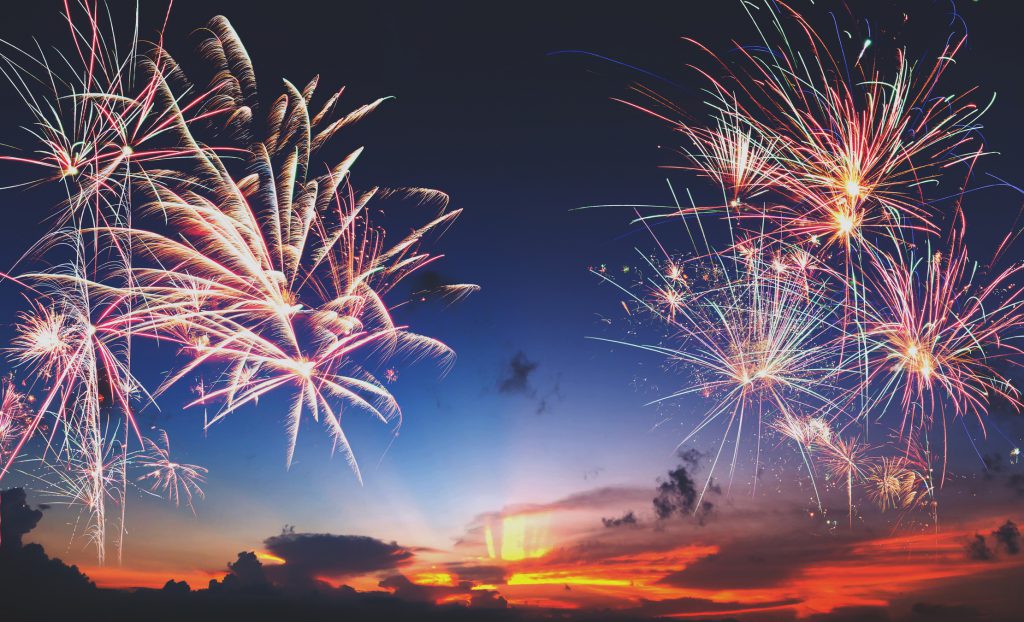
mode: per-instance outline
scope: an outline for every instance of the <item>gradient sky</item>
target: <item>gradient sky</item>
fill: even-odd
[[[1019,560],[966,561],[962,543],[976,531],[991,531],[1008,518],[1022,522],[1021,496],[1002,481],[1015,468],[987,477],[963,430],[953,439],[955,476],[944,499],[942,532],[896,524],[897,516],[867,511],[854,534],[832,534],[807,512],[811,499],[797,460],[781,451],[755,498],[749,493],[753,467],[743,459],[731,492],[709,525],[681,524],[665,529],[605,530],[598,519],[633,510],[649,522],[656,479],[678,464],[676,447],[702,406],[690,401],[657,408],[643,404],[681,379],[665,372],[656,357],[586,340],[587,335],[624,336],[620,298],[586,271],[593,264],[621,265],[652,241],[629,226],[629,209],[573,209],[596,204],[667,203],[668,185],[707,193],[706,183],[662,166],[678,163],[677,138],[661,123],[611,100],[639,81],[686,106],[700,102],[700,83],[688,65],[705,59],[679,37],[692,36],[728,55],[731,40],[752,41],[755,35],[738,2],[555,3],[542,5],[336,3],[332,8],[297,0],[264,9],[239,0],[179,0],[174,6],[167,37],[171,50],[188,51],[188,32],[218,13],[230,18],[253,58],[264,96],[275,93],[282,76],[301,84],[318,72],[326,89],[345,84],[349,109],[384,94],[396,97],[340,141],[339,150],[367,145],[352,178],[356,185],[437,187],[466,212],[434,249],[447,255],[437,268],[447,278],[480,284],[483,291],[457,306],[411,306],[397,311],[398,318],[454,347],[459,359],[447,376],[428,363],[401,367],[393,388],[406,416],[399,436],[361,414],[351,414],[345,425],[366,480],[361,487],[318,426],[304,423],[291,470],[285,469],[284,398],[270,398],[228,417],[204,434],[202,409],[183,410],[188,386],[170,392],[141,421],[167,429],[180,459],[210,468],[205,498],[193,513],[140,494],[129,503],[125,567],[95,569],[85,540],[70,538],[73,515],[51,510],[33,536],[51,553],[81,565],[102,585],[159,585],[172,576],[196,580],[222,574],[225,563],[291,524],[300,532],[364,535],[434,551],[418,553],[412,575],[437,566],[489,560],[484,532],[521,529],[537,557],[509,563],[522,582],[499,590],[513,601],[561,605],[592,604],[639,607],[643,599],[697,598],[724,602],[718,612],[762,608],[807,614],[847,605],[877,605],[906,599],[908,589],[929,597],[946,579],[973,586],[965,577],[1021,577]],[[993,183],[988,174],[1021,183],[1024,95],[1018,63],[1024,52],[1019,9],[1006,3],[957,3],[971,36],[946,86],[957,91],[977,83],[979,103],[998,93],[995,108],[985,119],[987,145],[1002,155],[985,160],[971,185]],[[763,547],[766,539],[796,545],[810,535],[815,544],[783,583],[655,582],[712,555],[727,567],[731,551]],[[907,22],[886,3],[856,3],[859,17],[898,25],[897,39],[925,58],[946,42],[951,2],[909,2]],[[0,229],[0,261],[8,266],[45,227],[53,196],[45,189],[5,191],[5,226]],[[1010,188],[993,188],[969,195],[970,242],[982,249],[1016,221],[1023,197]],[[7,14],[0,37],[26,47],[31,36],[48,43],[64,36],[57,0],[41,0]],[[981,440],[981,452],[1004,455],[1023,437],[1019,420],[1001,415],[992,419],[1005,435]],[[25,144],[15,125],[28,119],[0,86],[1,144]],[[147,346],[138,373],[143,380],[158,381],[173,353]],[[537,365],[521,391],[499,389],[516,354]],[[21,303],[9,282],[0,295],[4,337]],[[818,2],[807,18],[824,30],[832,26],[826,5],[850,23],[839,3]],[[152,33],[162,14],[147,2],[142,17]],[[828,503],[844,516],[846,497],[833,491]],[[3,167],[0,182],[15,182],[22,171]],[[701,451],[718,445],[712,433],[697,439]],[[898,565],[904,584],[878,572]],[[711,576],[736,575],[732,566],[709,571]],[[584,576],[578,596],[563,587]],[[523,516],[521,526],[502,524],[508,515]],[[854,569],[866,568],[862,586]]]

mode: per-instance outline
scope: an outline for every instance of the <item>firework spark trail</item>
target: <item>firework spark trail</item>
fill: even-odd
[[[856,437],[844,439],[839,436],[835,436],[822,445],[823,454],[822,460],[831,475],[839,479],[845,479],[847,495],[849,522],[849,528],[853,528],[853,481],[865,478],[864,469],[866,465],[865,456],[871,450],[870,446],[863,444]]]
[[[22,474],[39,484],[41,493],[55,503],[79,509],[72,540],[80,530],[96,549],[98,564],[105,565],[109,530],[107,525],[111,518],[123,520],[123,516],[112,512],[110,507],[123,508],[127,499],[122,484],[136,452],[126,451],[121,442],[119,430],[115,427],[88,425],[69,427],[64,449],[59,455],[47,458],[42,457],[29,459],[26,463],[37,463],[38,469],[22,470]],[[118,530],[116,545],[119,552],[123,547],[124,528]],[[82,527],[83,517],[86,524]]]
[[[16,388],[10,379],[0,380],[0,461],[5,460],[10,446],[20,440],[25,429],[26,423],[31,415],[25,395]]]
[[[815,479],[813,467],[809,457],[818,446],[829,447],[832,441],[832,431],[826,421],[819,417],[800,417],[786,411],[782,416],[774,420],[770,427],[774,429],[779,433],[795,442],[808,473],[819,511],[823,511],[820,494]]]
[[[204,467],[182,463],[172,460],[170,452],[170,441],[166,431],[161,430],[157,442],[147,437],[145,440],[146,450],[136,461],[137,466],[146,471],[138,481],[150,481],[152,491],[162,491],[176,506],[180,504],[182,497],[194,514],[193,496],[205,497],[201,486],[208,471]]]
[[[35,282],[34,293],[39,297],[28,312],[22,314],[9,350],[12,360],[36,378],[46,396],[38,406],[14,448],[5,458],[2,473],[7,472],[45,418],[50,417],[52,422],[46,435],[42,458],[52,457],[55,464],[76,464],[78,477],[88,477],[79,496],[87,493],[91,517],[90,538],[96,546],[98,559],[102,564],[106,554],[108,474],[125,478],[128,447],[123,440],[113,444],[104,432],[113,418],[122,418],[126,436],[129,428],[140,443],[142,437],[135,420],[131,402],[144,393],[130,371],[125,354],[127,346],[123,296],[98,292],[84,279],[82,264],[73,263],[60,270],[26,275],[23,280]],[[121,557],[124,531],[122,515],[117,557]],[[120,454],[121,464],[110,464]],[[123,491],[118,503],[123,507]]]

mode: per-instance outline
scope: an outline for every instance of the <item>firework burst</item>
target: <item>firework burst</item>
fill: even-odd
[[[735,470],[743,420],[756,420],[755,471],[761,459],[760,434],[769,429],[794,442],[809,474],[819,509],[824,509],[813,470],[817,458],[830,476],[845,483],[850,526],[853,522],[855,484],[862,482],[879,506],[907,510],[935,500],[930,434],[940,435],[944,475],[949,421],[971,419],[985,431],[984,416],[995,399],[1020,411],[1022,399],[1005,369],[1021,359],[1020,263],[1000,271],[994,266],[1015,239],[1008,235],[987,267],[968,260],[962,196],[948,221],[925,193],[959,164],[968,172],[959,184],[965,193],[975,163],[986,152],[978,140],[983,107],[972,101],[973,91],[955,96],[941,92],[941,78],[965,44],[963,36],[952,36],[934,61],[911,62],[903,48],[876,59],[864,44],[851,67],[847,49],[834,50],[797,11],[780,2],[744,3],[762,39],[757,46],[737,46],[726,60],[702,46],[719,70],[697,70],[708,82],[709,123],[701,123],[657,93],[638,86],[648,103],[623,102],[670,123],[685,139],[683,168],[715,183],[721,188],[722,203],[680,205],[674,189],[675,204],[637,218],[653,236],[663,260],[644,258],[636,272],[648,275],[636,285],[615,285],[655,320],[662,338],[655,345],[629,344],[664,355],[670,367],[684,373],[684,388],[667,392],[658,401],[698,396],[712,403],[682,442],[717,421],[722,438],[714,464],[730,439],[734,446],[729,475]],[[675,218],[692,246],[692,255],[676,256],[653,232],[650,222]],[[869,443],[872,426],[894,429],[896,456],[876,459],[867,455],[882,446]]]
[[[71,50],[32,54],[8,45],[0,56],[4,73],[36,122],[29,129],[33,147],[0,159],[43,172],[26,183],[61,182],[68,196],[57,212],[54,228],[22,256],[22,262],[41,261],[44,267],[13,276],[30,300],[7,350],[15,367],[36,378],[25,393],[41,397],[30,405],[5,384],[0,427],[0,478],[30,449],[38,449],[47,490],[88,510],[88,532],[103,563],[116,506],[119,510],[118,558],[124,543],[125,505],[130,482],[140,482],[193,510],[207,470],[172,460],[166,432],[154,439],[143,437],[135,413],[183,377],[211,370],[218,380],[205,384],[192,405],[218,404],[220,409],[208,425],[268,394],[290,389],[288,463],[292,458],[303,413],[324,422],[358,476],[359,472],[341,424],[343,411],[354,406],[396,426],[402,419],[397,401],[373,373],[378,365],[389,383],[398,377],[389,363],[400,357],[452,360],[448,346],[397,323],[391,314],[401,302],[386,302],[407,276],[440,258],[421,249],[431,236],[442,233],[458,215],[442,192],[422,189],[356,191],[349,173],[361,150],[327,166],[315,157],[334,135],[378,107],[384,99],[338,115],[339,89],[313,110],[317,78],[300,90],[290,83],[256,124],[259,106],[253,69],[243,45],[228,20],[216,17],[200,33],[199,51],[210,81],[197,87],[165,49],[162,28],[152,46],[139,44],[137,22],[126,44],[114,31],[115,17],[95,2],[65,5]],[[175,343],[188,360],[151,394],[133,375],[132,346],[140,337]],[[375,205],[402,199],[429,213],[412,232],[391,242],[375,220]],[[413,295],[457,301],[477,289],[473,285],[449,284]],[[200,130],[228,143],[218,147],[196,135]],[[128,472],[137,467],[145,472],[133,481]]]
[[[153,492],[161,492],[178,506],[183,498],[194,514],[193,496],[203,498],[204,494],[201,485],[205,480],[207,469],[197,465],[185,464],[172,460],[170,450],[170,441],[166,431],[161,430],[157,440],[145,439],[146,450],[136,460],[136,465],[146,472],[138,480],[149,483]]]

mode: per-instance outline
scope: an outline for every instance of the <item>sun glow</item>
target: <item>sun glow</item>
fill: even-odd
[[[549,516],[545,514],[520,514],[502,517],[500,523],[490,521],[485,526],[485,539],[489,557],[509,561],[516,561],[541,557],[550,551],[549,541]]]

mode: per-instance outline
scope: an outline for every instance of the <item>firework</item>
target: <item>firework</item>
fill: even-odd
[[[178,506],[183,496],[187,505],[194,513],[193,496],[204,497],[201,486],[208,472],[206,468],[200,466],[180,463],[171,459],[170,450],[170,441],[166,431],[161,430],[157,441],[145,438],[146,451],[136,461],[137,466],[146,471],[138,481],[150,481],[152,491],[160,491]]]
[[[870,371],[864,382],[878,385],[873,404],[884,410],[893,394],[902,393],[900,438],[906,438],[938,421],[945,434],[947,409],[955,416],[971,415],[984,427],[983,417],[993,397],[1000,397],[1018,410],[1022,407],[1019,390],[997,369],[997,364],[1022,353],[1015,342],[1024,318],[1016,279],[1023,266],[1019,264],[985,278],[979,274],[979,265],[970,263],[962,239],[962,214],[959,228],[945,253],[927,246],[922,257],[904,253],[876,254],[874,267],[868,277],[873,296],[865,327]]]
[[[683,444],[715,421],[724,424],[723,438],[711,469],[716,465],[729,438],[733,440],[730,479],[745,431],[754,433],[759,458],[761,433],[775,421],[784,433],[793,433],[801,449],[829,435],[829,423],[817,414],[803,418],[797,411],[826,412],[835,401],[838,384],[834,315],[829,304],[829,285],[803,278],[800,270],[792,269],[781,253],[755,244],[735,244],[727,254],[697,256],[692,259],[666,259],[663,265],[647,260],[655,275],[649,278],[654,299],[630,293],[636,305],[654,316],[668,331],[671,345],[627,344],[666,356],[674,367],[686,370],[689,384],[661,398],[657,402],[695,395],[714,401],[711,409],[683,440]]]
[[[30,412],[24,395],[14,387],[10,380],[4,380],[0,385],[0,460],[5,460],[9,447],[21,438]]]
[[[126,362],[126,320],[124,298],[115,294],[99,292],[89,286],[75,263],[65,270],[29,275],[25,277],[36,282],[35,293],[41,297],[30,310],[22,314],[9,350],[12,360],[36,378],[44,397],[38,404],[34,404],[16,443],[5,458],[2,473],[9,469],[30,440],[46,427],[43,455],[52,454],[53,466],[67,470],[64,488],[73,490],[72,499],[87,506],[93,522],[89,529],[101,564],[105,558],[106,548],[108,486],[110,477],[125,475],[130,429],[141,442],[131,403],[141,390]],[[123,430],[123,437],[114,444],[105,432],[114,420]],[[122,551],[124,529],[122,513],[118,543],[118,558]],[[117,501],[122,504],[126,482],[122,481],[122,494]],[[52,421],[48,427],[43,425],[48,417]]]
[[[847,439],[835,437],[822,445],[823,452],[822,459],[830,474],[837,479],[844,479],[846,483],[849,519],[849,524],[852,529],[853,522],[853,485],[855,480],[864,477],[865,455],[870,448],[859,441],[856,437]]]
[[[372,372],[379,365],[388,383],[398,379],[390,360],[430,356],[446,363],[453,355],[443,343],[414,333],[391,317],[399,302],[384,302],[405,278],[439,258],[420,249],[430,236],[447,228],[460,212],[448,210],[445,194],[425,189],[355,191],[348,177],[361,149],[322,170],[314,156],[337,132],[371,112],[384,98],[345,114],[335,113],[341,89],[312,110],[317,78],[300,90],[289,83],[258,125],[253,122],[259,107],[253,70],[244,47],[226,18],[215,18],[202,30],[199,49],[211,78],[205,86],[194,85],[164,47],[163,34],[144,52],[135,34],[122,46],[103,7],[89,3],[65,7],[73,51],[34,55],[10,46],[0,56],[3,71],[36,121],[29,131],[35,148],[0,159],[42,170],[28,184],[58,181],[68,192],[53,229],[21,259],[45,264],[14,279],[28,291],[29,307],[19,318],[8,356],[21,371],[36,378],[26,392],[41,395],[37,404],[25,405],[6,387],[0,426],[0,478],[30,449],[38,449],[48,491],[88,510],[88,530],[102,564],[118,507],[118,558],[123,547],[129,470],[143,468],[139,481],[191,509],[207,470],[171,460],[168,436],[143,438],[135,413],[184,376],[212,370],[219,379],[202,387],[192,405],[219,404],[208,425],[270,393],[291,388],[288,463],[292,460],[300,419],[307,412],[327,425],[336,444],[359,474],[341,424],[343,410],[355,406],[397,426],[402,416],[396,400]],[[188,361],[151,394],[132,375],[131,345],[141,337],[177,344]],[[421,211],[434,209],[411,234],[385,243],[385,230],[373,222],[377,203],[407,199]],[[412,295],[457,301],[478,289],[473,285],[448,284]],[[195,135],[206,130],[229,144],[217,147]]]
[[[138,13],[129,38],[122,38],[114,29],[115,18],[106,7],[84,2],[64,4],[71,49],[27,51],[8,44],[0,55],[0,68],[35,121],[28,131],[36,147],[26,154],[0,155],[0,160],[24,165],[43,172],[21,185],[61,181],[68,196],[56,221],[58,228],[69,222],[93,224],[131,222],[133,188],[158,183],[162,177],[178,175],[166,166],[191,157],[197,147],[190,129],[215,117],[231,118],[237,111],[229,94],[231,84],[223,79],[205,88],[173,88],[183,78],[180,69],[163,47],[163,30],[147,51],[139,38]]]
[[[735,470],[744,419],[757,419],[755,466],[761,461],[760,435],[768,428],[795,442],[822,509],[812,458],[820,458],[831,477],[845,481],[850,526],[853,522],[853,485],[861,480],[883,508],[910,509],[935,498],[930,435],[941,435],[943,474],[949,420],[971,418],[984,430],[984,416],[994,399],[1020,410],[1022,397],[1003,369],[1021,358],[1020,263],[999,271],[997,261],[1015,239],[1008,235],[987,267],[969,260],[965,242],[966,221],[958,202],[948,223],[925,192],[961,163],[968,173],[959,184],[966,190],[972,168],[985,151],[977,131],[984,108],[971,101],[972,91],[958,95],[941,92],[940,80],[964,45],[963,37],[953,36],[933,61],[911,62],[902,48],[887,58],[874,58],[866,43],[855,55],[831,47],[797,11],[780,2],[744,4],[762,39],[756,46],[739,46],[724,60],[697,42],[721,71],[697,69],[708,82],[709,123],[702,123],[655,92],[638,87],[649,103],[624,102],[670,123],[685,139],[683,168],[720,186],[721,204],[682,206],[670,185],[675,203],[636,218],[653,236],[662,259],[643,258],[638,285],[615,285],[640,309],[655,319],[660,338],[655,345],[627,343],[665,356],[669,367],[684,373],[684,388],[667,392],[659,401],[698,395],[712,404],[683,442],[717,421],[722,437],[712,471],[727,441],[735,444],[729,474]],[[649,225],[654,220],[677,219],[692,250],[676,253]],[[871,425],[894,428],[896,457],[869,458]],[[615,279],[602,269],[594,272],[606,282]]]
[[[168,379],[157,394],[200,367],[221,365],[224,380],[191,404],[220,403],[221,408],[208,425],[267,394],[287,387],[292,390],[287,461],[290,465],[303,411],[322,421],[359,478],[359,469],[340,422],[345,405],[365,410],[383,422],[401,421],[397,402],[363,362],[390,359],[397,351],[416,358],[427,356],[451,359],[451,352],[443,343],[411,332],[396,323],[384,298],[403,279],[438,258],[418,250],[425,237],[448,226],[461,211],[447,211],[447,196],[429,189],[355,191],[348,178],[361,149],[314,177],[310,158],[340,128],[362,117],[378,105],[382,99],[332,120],[338,92],[314,115],[307,110],[317,84],[316,79],[300,91],[288,83],[269,113],[267,136],[253,147],[248,169],[256,171],[236,180],[225,161],[212,151],[201,151],[203,175],[174,186],[158,186],[149,208],[169,220],[175,231],[189,231],[188,243],[175,236],[137,228],[107,227],[100,232],[115,240],[132,241],[138,255],[150,264],[132,266],[133,293],[142,303],[134,314],[138,334],[179,344],[190,361]],[[385,245],[384,231],[371,223],[371,200],[408,198],[438,208],[433,218],[393,245]],[[450,296],[462,297],[475,286],[445,286]],[[244,50],[236,39],[231,49]]]
[[[918,495],[917,484],[918,478],[915,472],[909,467],[905,458],[899,457],[884,457],[867,468],[866,477],[870,496],[883,510],[892,509],[908,508],[913,505]]]

